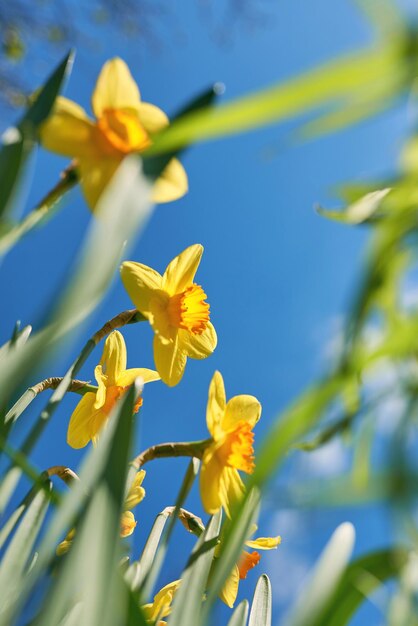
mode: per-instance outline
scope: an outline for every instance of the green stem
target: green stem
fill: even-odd
[[[192,442],[172,442],[160,444],[151,447],[140,453],[130,464],[139,470],[144,464],[152,460],[159,458],[186,457],[192,457],[202,459],[204,451],[212,443],[212,439],[209,439]]]
[[[55,186],[38,204],[34,209],[0,238],[0,254],[5,254],[19,239],[25,235],[36,226],[50,213],[52,208],[57,204],[66,193],[76,185],[79,179],[74,165],[72,165],[62,173],[61,179]]]
[[[40,393],[48,389],[56,389],[62,381],[62,377],[50,377],[27,389],[24,393],[7,413],[4,419],[4,424],[12,425],[35,398]],[[79,380],[72,380],[68,390],[83,395],[88,392],[96,392],[98,387],[91,385],[87,382]]]

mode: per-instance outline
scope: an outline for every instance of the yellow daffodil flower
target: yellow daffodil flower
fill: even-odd
[[[159,380],[159,374],[153,370],[141,368],[126,369],[127,355],[125,342],[120,332],[114,330],[106,340],[100,364],[95,368],[95,375],[98,385],[97,392],[87,392],[79,402],[70,419],[67,436],[67,443],[74,448],[83,448],[91,440],[95,443],[100,431],[107,421],[112,410],[118,400],[134,382],[136,378],[142,378],[144,383]],[[135,413],[142,404],[142,397],[139,397],[135,405]]]
[[[216,331],[210,321],[209,306],[205,301],[207,296],[201,287],[193,281],[203,252],[203,247],[196,243],[185,250],[170,262],[163,276],[150,267],[134,262],[124,262],[121,267],[121,278],[126,289],[135,306],[149,321],[154,331],[154,358],[157,370],[164,382],[170,386],[176,385],[182,378],[188,357],[198,359],[207,358],[214,350],[217,343]]]
[[[146,474],[145,470],[140,470],[135,476],[124,503],[124,508],[126,509],[121,516],[120,525],[120,536],[124,538],[132,534],[137,524],[134,515],[130,509],[134,508],[142,501],[145,496],[145,489],[141,486]],[[68,552],[72,544],[76,531],[74,527],[68,533],[64,540],[57,546],[56,553],[58,557]]]
[[[252,473],[254,468],[254,455],[253,444],[254,436],[252,429],[259,420],[261,413],[261,406],[259,402],[254,396],[246,395],[235,396],[226,402],[225,388],[222,376],[219,372],[215,372],[210,385],[206,416],[208,429],[212,437],[212,441],[205,450],[203,456],[200,477],[200,489],[203,505],[208,514],[215,514],[222,506],[229,518],[231,514],[231,508],[243,495],[244,487],[238,470],[248,473]]]
[[[181,580],[176,580],[162,588],[156,595],[152,603],[147,604],[142,607],[146,620],[151,624],[155,624],[156,620],[158,620],[155,626],[162,626],[166,624],[162,619],[170,614],[174,596],[180,586]]]
[[[226,581],[220,595],[221,600],[231,608],[233,607],[238,593],[239,581],[246,578],[249,570],[258,565],[261,557],[258,551],[249,552],[244,550],[239,561]],[[260,550],[267,550],[276,549],[281,542],[281,536],[274,537],[262,537],[247,541],[246,546]]]
[[[93,210],[103,191],[125,156],[132,153],[141,153],[152,144],[152,137],[168,125],[169,121],[165,113],[152,104],[141,101],[140,92],[125,62],[119,58],[115,58],[105,63],[98,78],[92,97],[92,109],[96,119],[92,120],[78,104],[63,97],[58,97],[52,114],[43,125],[40,133],[41,141],[45,148],[58,154],[75,159],[80,177],[81,186],[88,205]],[[157,180],[153,190],[153,201],[157,203],[169,202],[181,197],[187,192],[188,186],[187,176],[180,162],[173,157]]]

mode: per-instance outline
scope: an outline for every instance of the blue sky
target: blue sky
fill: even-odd
[[[290,141],[292,123],[192,148],[182,159],[189,175],[190,193],[178,202],[158,207],[145,232],[129,254],[129,260],[140,261],[162,271],[170,260],[188,245],[199,242],[206,247],[197,278],[207,293],[220,344],[212,357],[204,361],[189,361],[183,381],[173,390],[156,383],[147,387],[137,446],[138,450],[161,441],[206,438],[205,411],[208,384],[215,368],[223,372],[228,397],[244,392],[258,396],[264,411],[255,435],[259,442],[279,412],[323,370],[326,348],[341,323],[361,263],[367,236],[365,229],[352,230],[326,221],[314,212],[314,204],[336,205],[333,188],[344,181],[373,178],[391,171],[409,124],[405,106],[354,128],[314,142],[295,144]],[[373,34],[355,5],[347,0],[259,2],[268,20],[253,30],[243,23],[234,25],[229,43],[222,45],[216,41],[208,18],[192,1],[172,3],[173,28],[161,27],[162,49],[158,52],[106,25],[96,37],[96,46],[79,44],[73,73],[65,94],[89,109],[89,99],[102,62],[115,55],[126,59],[145,99],[171,113],[208,85],[218,80],[226,84],[225,101],[289,77],[371,42]],[[63,209],[45,226],[20,243],[1,264],[0,340],[7,340],[16,318],[30,324],[38,320],[53,292],[61,285],[91,217],[78,189],[68,199]],[[382,509],[365,510],[307,511],[301,515],[281,508],[279,488],[268,496],[259,534],[282,534],[283,547],[263,558],[263,569],[272,576],[276,622],[302,582],[307,569],[337,524],[347,519],[355,523],[358,535],[357,552],[386,543],[390,525]],[[186,464],[181,459],[148,465],[145,485],[148,497],[137,511],[139,522],[134,538],[134,555],[138,552],[157,512],[173,503]],[[70,395],[60,408],[35,452],[34,461],[40,468],[62,463],[76,468],[83,454],[69,449],[64,440],[69,418],[78,398]],[[298,455],[286,473],[286,480],[302,470],[311,477],[349,469],[343,445],[337,443],[308,460]],[[33,206],[57,178],[66,161],[39,150],[27,206]],[[125,329],[129,366],[152,367],[151,330],[143,324]],[[85,338],[116,313],[132,306],[117,276],[109,292],[84,331]],[[161,582],[178,578],[192,540],[179,528]],[[33,87],[41,81],[62,55],[58,50],[56,56],[34,63]],[[42,375],[61,375],[84,341],[57,360]],[[90,380],[101,353],[97,350],[79,376]],[[198,493],[194,491],[187,507],[201,514]],[[258,575],[255,571],[241,590],[250,595]],[[371,608],[370,624],[379,624],[379,611]],[[7,111],[1,124],[4,129],[13,119]],[[45,402],[45,397],[35,403],[32,418]],[[216,11],[218,23],[222,12]]]

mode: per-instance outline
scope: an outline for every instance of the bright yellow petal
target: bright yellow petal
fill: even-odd
[[[137,472],[131,485],[125,500],[125,508],[130,510],[137,506],[141,502],[145,496],[145,489],[141,486],[146,474],[145,470],[141,470]]]
[[[261,414],[261,405],[255,396],[248,395],[240,395],[232,398],[227,403],[224,417],[221,425],[224,431],[228,432],[235,429],[240,422],[248,422],[253,428],[260,418]]]
[[[95,378],[98,384],[98,388],[96,394],[96,399],[94,405],[95,410],[101,409],[104,405],[106,401],[107,382],[107,378],[102,369],[102,365],[97,365],[95,369]]]
[[[109,334],[105,342],[103,352],[100,363],[102,366],[104,374],[107,376],[108,384],[113,385],[120,384],[117,382],[120,375],[126,370],[127,360],[127,353],[125,341],[122,334],[116,330]]]
[[[121,162],[121,158],[106,158],[100,157],[94,158],[80,157],[77,161],[77,167],[80,177],[80,184],[87,203],[91,210],[94,211],[99,200],[108,185],[116,172]]]
[[[178,159],[173,158],[168,164],[160,176],[155,182],[152,192],[152,201],[157,204],[170,202],[180,198],[188,192],[188,180],[187,175],[182,165]]]
[[[133,514],[131,511],[126,511],[121,515],[120,526],[120,535],[122,538],[130,536],[133,532],[137,524],[137,523]]]
[[[207,426],[209,431],[212,436],[216,440],[221,433],[219,433],[219,428],[225,411],[226,403],[226,397],[224,383],[221,373],[216,371],[213,376],[209,388],[206,416]]]
[[[132,385],[137,378],[141,378],[145,384],[146,383],[160,380],[160,375],[154,370],[149,369],[145,368],[134,368],[123,371],[119,376],[117,380],[117,384],[122,387],[126,387]]]
[[[257,550],[267,550],[276,549],[281,542],[281,536],[277,536],[275,537],[261,537],[251,540],[246,541],[246,545]]]
[[[233,509],[242,498],[244,494],[244,486],[237,470],[229,467],[225,467],[221,475],[220,490],[220,494],[221,502],[227,516],[231,518]]]
[[[84,395],[76,407],[70,419],[67,435],[67,443],[73,448],[77,449],[85,447],[91,439],[90,432],[90,424],[92,416],[95,412],[94,405],[96,398],[96,394],[88,392]]]
[[[220,598],[227,606],[231,608],[233,607],[238,593],[239,583],[239,571],[237,566],[235,564],[233,571],[227,579],[219,595]]]
[[[154,335],[154,357],[156,368],[163,382],[170,386],[176,386],[181,379],[184,373],[187,357],[178,347],[178,340],[177,335],[172,342],[165,343],[159,335]]]
[[[179,338],[181,347],[186,353],[188,357],[196,359],[203,359],[212,354],[216,347],[217,343],[217,337],[216,332],[212,324],[209,321],[206,328],[202,334],[194,334],[184,329],[179,329]]]
[[[90,438],[94,444],[97,443],[99,435],[108,420],[108,414],[102,410],[96,410],[92,417],[90,424]]]
[[[120,269],[121,277],[124,286],[133,303],[138,310],[145,315],[149,314],[150,310],[150,300],[156,291],[161,289],[162,285],[162,276],[155,270],[145,265],[135,262],[127,261],[122,264]]]
[[[152,135],[160,131],[169,125],[169,120],[166,114],[156,106],[149,103],[141,102],[139,109],[139,118],[142,125],[149,134]]]
[[[222,505],[221,492],[221,480],[224,469],[216,454],[216,446],[212,445],[207,448],[203,456],[200,474],[200,491],[202,503],[205,510],[208,514],[214,514],[219,510]]]
[[[95,141],[95,135],[96,131],[95,126],[81,107],[74,102],[63,97],[58,97],[52,113],[42,126],[40,130],[40,137],[42,145],[48,150],[55,153],[72,158],[77,157],[91,158],[98,154]]]
[[[162,288],[172,295],[183,292],[186,288],[192,284],[203,253],[203,246],[199,244],[195,244],[188,247],[171,261],[167,267],[163,277]]]
[[[105,109],[133,109],[139,112],[140,106],[140,93],[137,85],[133,78],[127,65],[121,58],[115,58],[106,62],[102,68],[96,83],[95,89],[92,96],[92,108],[96,117],[100,118]]]
[[[174,596],[178,589],[181,583],[181,580],[176,580],[162,588],[156,595],[154,598],[153,603],[147,604],[142,607],[147,621],[153,622],[158,618],[163,618],[170,614]]]

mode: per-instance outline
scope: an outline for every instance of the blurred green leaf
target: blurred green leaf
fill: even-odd
[[[0,152],[0,218],[9,211],[10,205],[15,195],[25,162],[37,139],[37,131],[40,124],[45,121],[52,109],[53,105],[66,77],[71,70],[73,58],[73,53],[69,52],[40,90],[25,114],[15,128],[8,129],[3,137],[3,146]]]
[[[108,424],[98,446],[90,451],[80,473],[80,481],[77,481],[63,499],[60,506],[52,518],[39,548],[38,558],[32,570],[21,586],[19,597],[12,609],[14,615],[25,600],[39,577],[54,557],[56,547],[63,536],[73,525],[78,517],[81,526],[86,513],[83,508],[96,492],[100,489],[103,506],[107,507],[106,519],[102,522],[104,531],[111,539],[106,553],[111,573],[116,568],[110,566],[110,559],[114,565],[119,560],[119,548],[120,516],[125,488],[125,478],[131,452],[133,421],[133,405],[140,391],[134,384],[110,415]],[[47,601],[53,603],[56,596],[57,608],[52,607],[48,609],[54,617],[57,610],[64,619],[63,610],[72,608],[67,605],[68,596],[63,593],[48,596]],[[85,532],[90,536],[91,529]],[[86,554],[81,554],[82,560]]]
[[[371,192],[347,207],[344,211],[327,210],[319,206],[317,210],[319,214],[330,219],[348,224],[357,225],[368,221],[375,217],[375,215],[381,207],[383,200],[391,190],[390,188],[380,190]]]
[[[2,599],[0,607],[0,624],[5,626],[10,624],[15,604],[19,598],[24,581],[25,571],[42,523],[47,510],[49,499],[45,491],[40,490],[33,499],[27,508],[26,512],[3,556],[0,565],[0,584]]]
[[[384,46],[348,56],[271,88],[266,89],[225,104],[213,110],[207,109],[191,113],[168,127],[155,141],[152,147],[148,149],[147,154],[159,154],[180,148],[187,143],[223,137],[288,119],[336,102],[344,109],[350,99],[373,90],[376,85],[393,84],[393,96],[407,84],[410,70],[403,62],[404,41],[399,38]]]
[[[247,622],[248,615],[249,609],[248,600],[243,600],[235,609],[229,621],[227,626],[246,626]]]
[[[344,523],[338,527],[332,536],[315,567],[308,583],[301,591],[294,606],[285,622],[287,626],[312,626],[317,623],[323,625],[329,623],[325,621],[316,621],[323,612],[338,586],[353,550],[355,535],[353,526],[349,523]]]
[[[179,509],[182,507],[191,489],[198,474],[200,463],[198,459],[192,458],[189,464],[177,497],[175,507],[161,540],[158,544],[159,523],[155,528],[155,533],[150,541],[146,545],[140,559],[140,569],[139,582],[141,586],[141,597],[146,598],[151,594],[165,559],[168,549],[168,545],[178,518]],[[158,547],[157,553],[154,551]]]
[[[309,622],[309,626],[347,626],[360,606],[373,592],[377,588],[386,581],[394,577],[399,576],[408,559],[408,550],[401,548],[389,548],[360,557],[348,566],[333,594],[329,599],[320,616],[314,621]]]
[[[272,595],[270,581],[267,575],[264,574],[258,579],[251,607],[249,622],[249,626],[271,626],[272,616]]]
[[[226,580],[231,573],[234,567],[238,562],[245,542],[251,534],[251,531],[256,521],[258,514],[260,499],[260,494],[258,490],[253,487],[247,494],[242,507],[240,509],[238,514],[235,512],[230,524],[228,524],[222,538],[219,552],[213,566],[210,579],[210,586],[208,590],[207,597],[203,610],[203,623],[206,623],[213,605],[216,601]]]
[[[169,626],[196,626],[196,623],[201,623],[200,618],[202,602],[206,587],[214,555],[215,548],[218,542],[221,520],[221,510],[217,514],[212,517],[201,536],[197,542],[192,552],[186,568],[181,577],[181,585],[174,599],[172,612],[168,620]]]

